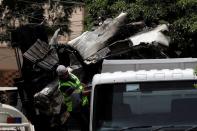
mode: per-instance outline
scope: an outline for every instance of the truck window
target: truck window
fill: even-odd
[[[120,129],[124,127],[133,126],[140,126],[144,125],[157,126],[174,125],[178,125],[185,124],[183,125],[197,124],[197,90],[194,85],[197,81],[172,81],[168,82],[157,82],[125,83],[111,84],[97,85],[94,92],[93,119],[93,131],[103,131],[109,129]]]

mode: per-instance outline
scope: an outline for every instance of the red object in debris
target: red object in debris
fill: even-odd
[[[7,123],[15,123],[15,119],[12,117],[7,117]]]

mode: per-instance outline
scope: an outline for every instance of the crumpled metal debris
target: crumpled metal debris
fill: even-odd
[[[160,25],[148,31],[143,31],[134,35],[128,37],[122,40],[122,39],[116,41],[111,43],[111,40],[115,37],[117,37],[117,34],[121,32],[118,32],[123,28],[125,24],[125,20],[127,16],[127,13],[121,13],[119,16],[112,20],[108,20],[104,21],[104,23],[95,30],[93,31],[87,31],[78,37],[68,42],[69,46],[70,45],[79,52],[83,59],[86,64],[93,64],[105,58],[110,54],[111,55],[125,53],[127,52],[135,46],[137,46],[141,44],[141,43],[145,43],[152,44],[153,42],[156,43],[160,44],[166,47],[168,47],[170,42],[170,38],[163,33],[164,32],[168,31],[168,27],[166,24]]]
[[[124,23],[125,19],[126,19],[127,13],[121,13],[120,15],[111,21],[104,21],[104,22],[100,27],[93,31],[87,31],[83,33],[83,34],[76,38],[68,42],[69,46],[70,45],[77,50],[78,50],[83,59],[85,60],[87,59],[106,46],[108,41],[116,34]]]

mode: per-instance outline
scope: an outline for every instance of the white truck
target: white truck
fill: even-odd
[[[0,131],[35,131],[34,128],[34,127],[28,120],[24,114],[14,107],[9,105],[0,103]]]
[[[184,66],[183,68],[175,69],[158,69],[155,67],[157,69],[144,70],[126,71],[122,72],[122,71],[117,72],[105,73],[98,74],[94,76],[92,86],[90,121],[90,131],[159,131],[182,131],[182,130],[186,131],[195,130],[197,127],[197,90],[196,86],[197,82],[197,78],[192,68],[188,68],[188,66]],[[118,70],[122,70],[117,65]],[[182,64],[184,63],[178,65],[185,65],[188,63]],[[176,64],[172,64],[176,67]]]
[[[17,109],[19,107],[10,106],[14,103],[11,101],[17,101],[16,98],[11,98],[15,100],[10,100],[11,94],[11,93],[15,93],[17,91],[17,87],[0,87],[0,131],[35,131],[34,129],[34,125],[31,124],[31,123],[23,113]],[[7,104],[2,104],[1,102],[5,103]]]

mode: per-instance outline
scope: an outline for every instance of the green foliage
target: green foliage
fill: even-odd
[[[85,30],[91,30],[93,27],[93,21],[92,17],[89,16],[91,15],[86,15],[85,17],[84,24],[89,26],[85,26]]]
[[[110,8],[112,13],[113,11],[115,15],[116,14],[120,12],[124,12],[127,11],[127,3],[124,1],[116,1]]]
[[[173,45],[174,50],[180,51],[186,54],[182,55],[182,57],[197,57],[197,52],[196,54],[193,50],[193,55],[191,50],[197,49],[197,42],[196,38],[197,34],[197,0],[94,0],[94,2],[88,2],[88,0],[85,0],[86,6],[87,9],[88,7],[88,15],[89,23],[87,21],[86,25],[84,26],[89,27],[89,24],[92,26],[92,24],[90,24],[97,20],[98,16],[103,16],[101,12],[105,12],[105,16],[109,16],[113,17],[118,15],[119,13],[124,12],[128,12],[129,22],[139,21],[144,20],[147,26],[152,26],[156,24],[167,23],[170,25],[170,34],[172,41],[171,40],[171,45]],[[181,56],[176,56],[179,57]]]
[[[9,34],[9,31],[14,29],[19,26],[15,24],[17,19],[18,20],[20,27],[21,25],[30,24],[34,24],[34,25],[43,23],[47,26],[48,26],[47,30],[49,35],[52,35],[57,28],[61,27],[64,32],[70,33],[69,26],[70,22],[68,18],[70,17],[74,7],[79,6],[81,2],[82,4],[82,0],[56,0],[52,1],[46,0],[33,0],[35,1],[29,0],[3,0],[0,4],[0,28],[7,30],[2,33],[1,31],[0,34],[0,41],[8,40],[7,38],[7,34]]]
[[[195,0],[179,0],[177,3],[177,5],[183,9],[189,9],[187,8],[191,9],[191,7],[196,7],[197,1]]]
[[[89,6],[88,11],[93,17],[95,17],[103,12],[100,11],[104,10],[108,10],[108,5],[107,7],[108,3],[108,0],[95,0],[94,3],[95,4],[90,4],[90,8]]]

